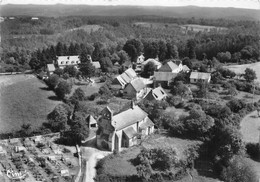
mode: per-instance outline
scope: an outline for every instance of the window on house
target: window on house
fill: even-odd
[[[74,64],[74,61],[72,61],[71,64]]]
[[[63,60],[61,63],[62,64],[64,64]]]
[[[165,94],[161,89],[161,93],[164,95]]]
[[[154,98],[158,98],[159,97],[155,94],[152,94],[156,97]]]
[[[70,61],[66,61],[66,64],[70,63],[68,62]]]

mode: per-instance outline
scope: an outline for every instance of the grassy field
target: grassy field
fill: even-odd
[[[53,110],[55,106],[61,102],[56,100],[55,94],[47,89],[46,85],[39,80],[33,75],[10,75],[6,76],[0,76],[0,89],[1,93],[0,98],[0,122],[1,126],[0,129],[0,133],[8,132],[20,129],[20,126],[25,123],[30,123],[34,129],[42,125],[42,123],[47,121],[47,114]]]
[[[256,73],[257,77],[257,81],[260,82],[260,62],[256,62],[258,63],[247,64],[239,65],[234,65],[224,66],[224,67],[229,69],[233,71],[238,74],[243,74],[246,68],[248,68],[253,69]]]
[[[258,128],[260,128],[260,118],[258,117],[257,116],[257,111],[255,111],[249,114],[245,117],[243,119],[241,122],[241,132],[243,136],[243,140],[246,142],[251,142],[255,143],[259,142],[259,132]]]

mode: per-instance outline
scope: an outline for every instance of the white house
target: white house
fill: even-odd
[[[190,76],[190,83],[198,83],[196,82],[200,81],[204,83],[209,83],[211,79],[211,75],[210,73],[198,72],[192,72]]]
[[[80,62],[79,56],[58,56],[57,61],[57,63],[58,67],[62,69],[67,66],[74,65],[72,66],[76,66],[81,63]]]

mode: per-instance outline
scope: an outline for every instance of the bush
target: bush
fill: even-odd
[[[88,97],[88,100],[93,101],[100,95],[97,93],[95,93],[91,95]]]
[[[96,103],[96,104],[101,105],[107,104],[109,102],[106,100],[98,100]]]
[[[225,180],[227,182],[256,182],[258,181],[256,172],[254,170],[253,166],[250,165],[244,158],[236,156],[230,163],[229,166],[222,171],[222,175],[221,175],[224,181]]]
[[[246,144],[246,151],[249,156],[253,159],[260,160],[260,145],[257,143],[250,143]]]

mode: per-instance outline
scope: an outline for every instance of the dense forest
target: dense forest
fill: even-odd
[[[128,40],[135,39],[141,42],[142,46],[138,53],[144,52],[146,58],[159,56],[160,60],[169,59],[169,52],[174,51],[178,52],[177,57],[182,59],[186,57],[193,59],[203,60],[207,59],[211,60],[215,57],[222,63],[232,62],[241,63],[258,61],[260,48],[259,41],[260,23],[255,21],[240,21],[220,19],[190,18],[176,18],[153,16],[134,16],[128,17],[124,16],[118,17],[86,16],[68,17],[61,17],[57,18],[51,17],[38,17],[38,20],[32,20],[31,17],[21,16],[13,19],[7,18],[1,24],[1,33],[2,37],[1,41],[1,72],[13,70],[17,71],[22,70],[29,69],[29,62],[37,54],[37,59],[44,64],[52,61],[58,55],[56,51],[58,43],[62,44],[64,50],[61,55],[69,55],[82,53],[82,47],[87,47],[90,54],[96,51],[97,47],[104,52],[103,56],[111,58],[120,52]],[[200,32],[186,27],[190,25],[200,26]],[[73,49],[72,45],[78,50],[74,51],[66,51]],[[39,56],[40,51],[44,56]],[[149,52],[157,53],[151,55]],[[50,50],[54,51],[50,54]],[[128,55],[132,58],[132,55]]]

